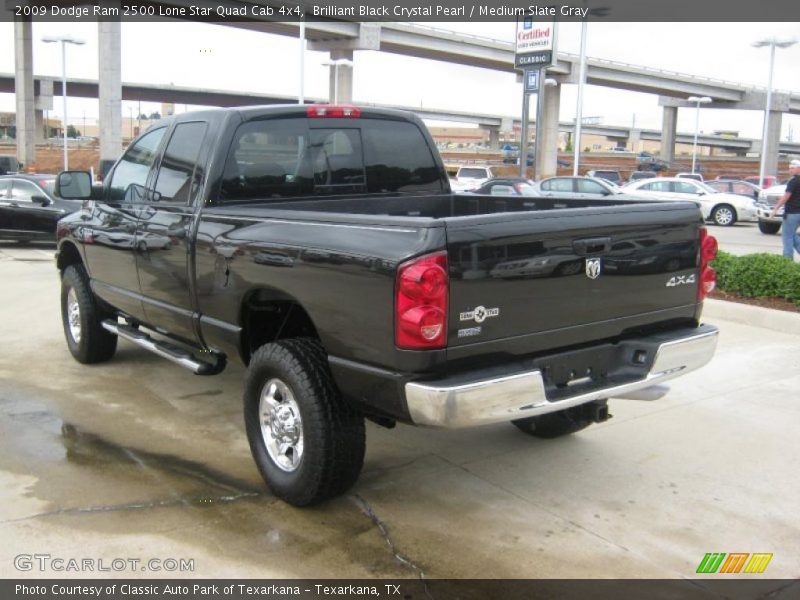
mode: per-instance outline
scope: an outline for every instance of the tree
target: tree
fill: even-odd
[[[574,150],[572,142],[572,140],[568,140],[564,150],[566,152],[571,152]]]
[[[76,129],[73,125],[68,125],[67,130],[67,137],[72,138],[76,138],[80,136],[81,132]]]
[[[139,120],[147,120],[150,118],[144,113],[140,113],[140,115],[136,118]]]
[[[161,119],[161,114],[158,112],[154,112],[150,114],[149,119],[152,120],[157,120]]]

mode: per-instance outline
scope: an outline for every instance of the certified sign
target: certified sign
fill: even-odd
[[[557,23],[553,21],[534,21],[527,18],[517,22],[515,56],[515,64],[516,68],[535,67],[540,68],[552,65],[554,61]]]

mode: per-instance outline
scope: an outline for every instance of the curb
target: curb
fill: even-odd
[[[738,323],[767,329],[789,334],[800,335],[800,313],[795,313],[749,305],[724,300],[710,299],[704,299],[703,317],[711,319],[717,318]]]

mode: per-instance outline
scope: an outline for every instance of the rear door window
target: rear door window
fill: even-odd
[[[600,184],[594,181],[582,179],[577,180],[578,192],[584,193],[604,195],[609,192]]]
[[[545,191],[564,192],[573,192],[573,183],[572,179],[566,178],[555,178],[546,181],[541,184],[541,189]]]

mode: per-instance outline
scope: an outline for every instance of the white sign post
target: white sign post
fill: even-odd
[[[546,76],[546,68],[556,63],[556,43],[557,21],[535,21],[527,18],[517,22],[515,53],[515,67],[523,71],[523,110],[520,152],[520,176],[525,177],[527,164],[528,118],[528,94],[537,93],[536,146],[536,155],[534,159],[534,177],[539,176],[535,165],[540,153],[540,142],[543,129],[541,121],[543,94]]]

